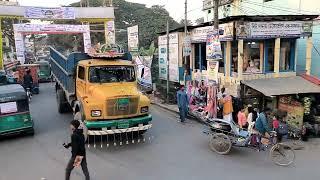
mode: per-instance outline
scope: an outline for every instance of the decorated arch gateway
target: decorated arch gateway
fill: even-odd
[[[49,34],[77,34],[81,33],[83,34],[84,46],[84,52],[88,52],[91,47],[90,30],[90,29],[89,25],[76,25],[54,24],[14,24],[15,43],[17,59],[22,64],[24,64],[25,60],[25,56],[24,35],[33,34],[44,34],[42,33]]]
[[[31,19],[38,19],[51,21],[56,19],[63,20],[75,20],[80,21],[82,25],[53,24],[15,24],[14,27],[15,38],[17,58],[22,64],[25,60],[24,53],[25,49],[24,44],[24,40],[23,36],[27,34],[35,34],[39,33],[52,34],[69,34],[82,33],[84,37],[84,48],[87,53],[91,45],[90,34],[90,28],[89,23],[103,23],[104,27],[105,39],[106,43],[115,43],[114,13],[114,8],[110,3],[110,7],[56,7],[52,8],[42,7],[11,6],[0,5],[0,69],[4,68],[3,67],[2,40],[1,19],[4,18]]]

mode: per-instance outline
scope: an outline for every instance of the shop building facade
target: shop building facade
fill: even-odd
[[[312,15],[304,16],[238,16],[225,18],[220,20],[220,37],[223,59],[219,61],[219,85],[227,87],[232,95],[239,96],[240,85],[241,81],[287,77],[292,77],[297,75],[297,40],[304,37],[307,41],[305,49],[306,54],[305,69],[307,72],[311,72],[312,35],[312,27],[313,19],[317,17]],[[177,40],[170,44],[170,49],[175,43],[174,53],[170,53],[170,66],[173,62],[178,65],[177,71],[170,68],[170,73],[175,71],[179,72],[173,74],[180,76],[174,80],[184,84],[184,76],[186,71],[187,76],[186,80],[193,80],[197,78],[205,79],[207,75],[206,40],[208,33],[214,29],[212,23],[205,23],[198,26],[189,26],[188,29],[191,40],[191,55],[187,57],[186,63],[182,54],[184,38],[183,28],[177,29],[170,32],[170,35],[176,34]],[[165,54],[161,53],[161,49],[159,44],[159,60],[160,72],[165,70]],[[159,37],[159,42],[165,37],[165,35]]]

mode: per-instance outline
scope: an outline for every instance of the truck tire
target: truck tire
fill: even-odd
[[[83,130],[83,132],[85,139],[86,142],[88,138],[88,128],[86,127],[83,113],[80,111],[79,111],[74,114],[74,118],[72,119],[80,121],[80,128],[84,129]]]
[[[69,112],[69,108],[70,110],[68,103],[66,101],[65,95],[62,89],[58,89],[56,92],[57,103],[58,107],[58,112],[60,113],[64,113]]]

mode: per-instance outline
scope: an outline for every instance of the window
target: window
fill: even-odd
[[[89,72],[89,81],[92,83],[106,83],[125,82],[133,82],[136,80],[135,75],[135,70],[133,66],[99,66],[95,67],[90,67]]]
[[[265,45],[266,47],[265,58],[266,56],[265,62],[266,60],[266,72],[273,72],[274,70],[274,52],[275,40],[269,40],[271,41],[266,41]]]
[[[199,44],[195,44],[195,69],[202,70],[206,70],[207,68],[206,51],[206,43],[197,43]]]
[[[211,10],[208,10],[208,14],[211,14]]]
[[[231,68],[231,72],[238,72],[238,41],[233,41],[232,44],[232,55]]]
[[[78,69],[78,78],[84,80],[85,80],[85,68],[81,66],[79,66]]]
[[[260,57],[260,43],[262,42],[256,41],[246,41],[244,44],[244,57],[243,72],[248,73],[259,73],[261,72],[260,65],[260,59],[263,57]]]
[[[280,71],[287,71],[294,70],[294,60],[295,42],[293,41],[287,40],[285,39],[281,39],[280,57]]]
[[[222,55],[223,59],[219,60],[219,68],[218,72],[221,73],[225,73],[225,42],[221,42],[221,47]]]
[[[269,2],[274,0],[264,0],[264,2]]]

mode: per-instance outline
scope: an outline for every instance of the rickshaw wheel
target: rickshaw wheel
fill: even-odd
[[[229,153],[232,147],[232,143],[229,137],[226,135],[222,133],[215,133],[217,134],[212,134],[210,138],[209,145],[210,149],[215,152],[222,155],[225,155]]]
[[[272,161],[276,164],[280,166],[288,166],[292,164],[294,162],[295,158],[295,153],[292,147],[286,144],[280,143],[278,143],[271,148],[270,153],[270,157]]]
[[[85,139],[86,142],[88,138],[88,128],[86,127],[82,113],[79,111],[80,112],[76,112],[74,116],[74,120],[78,120],[80,123],[81,128],[83,129],[83,132]]]

